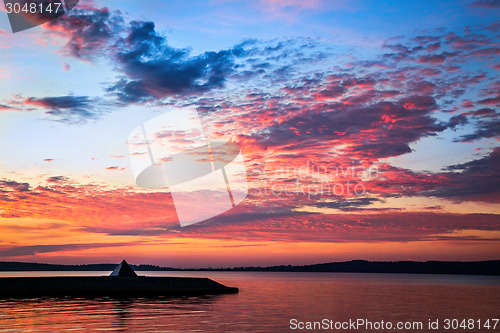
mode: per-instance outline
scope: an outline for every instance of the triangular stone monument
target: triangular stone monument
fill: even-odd
[[[110,276],[127,277],[137,277],[137,275],[135,272],[124,259],[113,271],[110,275]]]

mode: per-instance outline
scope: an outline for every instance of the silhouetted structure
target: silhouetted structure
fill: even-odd
[[[110,276],[129,277],[137,277],[136,273],[129,265],[124,259],[113,271],[110,275]]]
[[[207,278],[169,277],[154,277],[138,276],[124,259],[109,276],[103,276],[87,277],[83,276],[67,277],[8,277],[0,278],[0,297],[23,297],[60,295],[91,296],[154,296],[165,295],[169,296],[178,295],[198,295],[232,293],[237,293],[239,289],[226,286]]]

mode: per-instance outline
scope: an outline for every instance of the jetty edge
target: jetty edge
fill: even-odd
[[[138,276],[124,259],[109,276],[66,276],[44,277],[0,277],[0,297],[65,296],[133,296],[137,297],[168,296],[190,296],[238,293],[238,288],[229,287],[208,278],[203,277],[158,277]]]

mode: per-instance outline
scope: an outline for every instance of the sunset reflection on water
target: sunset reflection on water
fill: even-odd
[[[56,298],[6,299],[0,301],[0,332],[116,331],[137,332],[226,332],[230,331],[247,332],[290,332],[290,318],[305,321],[321,320],[325,318],[338,321],[361,318],[370,320],[399,321],[420,321],[427,323],[428,319],[461,318],[473,318],[477,319],[498,318],[500,306],[500,281],[499,277],[387,274],[239,272],[148,272],[147,275],[180,276],[208,276],[227,285],[240,288],[240,294],[195,297],[117,298],[74,298],[70,297]],[[79,274],[78,271],[64,274]],[[59,271],[52,275],[62,275]]]

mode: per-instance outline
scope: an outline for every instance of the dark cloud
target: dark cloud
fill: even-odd
[[[5,250],[0,250],[0,256],[5,257],[17,257],[34,255],[40,253],[49,253],[62,251],[69,250],[80,250],[100,248],[105,247],[109,247],[126,246],[131,244],[125,243],[94,243],[92,244],[73,244],[51,245],[43,245],[21,246],[15,246]]]
[[[47,28],[54,32],[63,34],[69,39],[65,47],[67,53],[71,56],[84,60],[91,60],[98,56],[101,56],[103,51],[106,50],[109,44],[113,44],[117,36],[123,28],[124,22],[120,12],[112,12],[106,8],[89,10],[81,9],[75,9],[66,15],[61,19],[54,20],[47,23]]]
[[[232,71],[233,63],[233,55],[231,50],[215,52],[206,52],[198,56],[190,57],[187,49],[176,49],[169,46],[165,38],[157,33],[153,22],[140,22],[132,21],[128,30],[128,35],[117,43],[121,49],[113,56],[117,59],[121,70],[132,80],[119,86],[113,86],[110,90],[123,94],[127,92],[127,89],[131,90],[135,96],[146,97],[161,97],[184,92],[198,92],[221,86],[225,80],[226,76]]]
[[[495,148],[490,154],[480,159],[475,160],[468,162],[454,165],[447,167],[447,170],[455,171],[460,170],[462,174],[483,174],[487,175],[500,174],[500,148]]]
[[[484,105],[500,105],[500,95],[499,95],[495,97],[492,97],[480,100],[477,103]]]
[[[408,144],[402,143],[370,143],[368,144],[360,144],[353,147],[352,151],[357,151],[362,155],[366,155],[375,156],[378,158],[382,158],[402,155],[408,153],[412,151]]]
[[[489,108],[483,108],[465,113],[463,114],[465,115],[477,117],[496,117],[499,115],[493,109]],[[473,107],[473,105],[469,106],[472,107]]]
[[[106,90],[116,95],[119,100],[123,103],[134,103],[146,100],[152,98],[151,94],[148,90],[144,85],[142,81],[130,81],[126,79],[122,78],[112,85],[107,88]]]
[[[444,53],[429,55],[424,55],[419,57],[417,61],[419,62],[417,63],[428,64],[441,64],[443,63],[450,57],[457,55],[457,53],[443,52]]]
[[[486,138],[500,138],[500,118],[496,118],[492,119],[479,120],[475,125],[476,129],[473,133],[464,135],[454,141],[459,142],[466,142],[473,141]]]
[[[350,78],[343,81],[342,82],[343,87],[351,88],[352,87],[362,87],[364,88],[371,87],[377,84],[376,80],[372,78]]]
[[[171,95],[183,93],[197,93],[222,86],[226,78],[232,71],[234,64],[233,57],[242,54],[242,46],[238,45],[234,49],[215,52],[208,52],[192,57],[188,49],[179,49],[171,47],[164,36],[158,33],[153,22],[133,21],[126,23],[120,12],[111,12],[105,8],[101,10],[79,10],[69,13],[64,20],[55,20],[50,23],[49,27],[52,31],[65,33],[68,37],[66,48],[69,55],[82,59],[91,59],[96,55],[106,55],[113,60],[116,67],[124,76],[115,83],[108,87],[107,91],[116,94],[122,102],[138,102],[153,98],[160,98]]]
[[[18,109],[9,105],[0,104],[0,111],[7,111],[16,110]]]
[[[28,197],[31,192],[31,189],[29,183],[18,182],[16,181],[2,179],[4,180],[0,180],[0,217],[8,218],[11,217],[13,218],[22,216],[19,211],[8,211],[7,207],[9,203],[14,203],[27,197]]]
[[[53,176],[48,178],[47,177],[47,182],[57,183],[61,182],[65,182],[69,180],[69,178],[62,176]]]
[[[477,0],[479,1],[475,1],[469,6],[477,8],[492,10],[490,9],[500,9],[500,1],[496,0]]]
[[[359,152],[358,156],[379,158],[400,155],[412,151],[408,144],[426,136],[432,136],[449,128],[453,128],[466,122],[465,116],[455,116],[447,123],[440,122],[432,117],[432,112],[437,106],[435,101],[432,97],[415,95],[402,98],[394,102],[381,102],[365,106],[347,106],[342,104],[327,112],[309,113],[297,116],[282,122],[273,124],[260,132],[249,136],[264,148],[271,146],[286,146],[313,141],[320,145],[327,142],[350,145],[344,150]]]
[[[34,97],[27,98],[25,102],[29,104],[38,105],[48,108],[59,109],[72,109],[76,108],[78,109],[87,107],[89,103],[89,98],[86,96],[62,96],[58,97],[32,98]]]
[[[431,44],[426,47],[426,51],[428,52],[432,52],[437,50],[441,48],[441,46],[439,42],[438,42]]]
[[[488,154],[475,160],[464,163],[449,166],[441,172],[418,172],[386,165],[378,170],[379,177],[364,182],[367,193],[381,197],[411,197],[416,196],[445,198],[456,202],[471,201],[494,203],[500,203],[500,148],[495,148]]]
[[[464,115],[458,115],[451,117],[448,123],[448,127],[452,129],[455,129],[456,127],[464,125],[468,123],[468,120],[466,116]]]
[[[30,190],[30,187],[29,183],[24,183],[15,181],[5,180],[0,180],[0,192],[26,192]]]
[[[470,55],[475,56],[482,57],[499,56],[500,54],[500,48],[484,48],[482,49],[476,50],[470,53]]]
[[[471,200],[500,203],[500,148],[496,148],[489,154],[479,159],[464,163],[450,166],[445,169],[455,172],[437,175],[441,180],[433,190],[422,193],[422,194],[446,198],[461,201]]]
[[[427,206],[423,207],[423,209],[430,210],[439,210],[443,209],[443,207],[438,205],[436,206]]]
[[[424,45],[428,43],[435,43],[440,41],[440,37],[438,36],[423,35],[419,35],[411,39],[411,40],[416,42],[421,45]]]
[[[329,99],[338,97],[344,94],[347,90],[345,86],[331,86],[321,91],[319,91],[316,95],[316,99],[320,100],[325,99]]]
[[[339,209],[345,211],[350,211],[359,210],[361,207],[368,206],[376,202],[380,202],[382,200],[375,198],[354,198],[356,199],[342,200],[319,203],[314,206],[321,208],[332,208]]]
[[[22,103],[28,106],[32,106],[41,107],[47,110],[46,113],[55,117],[59,120],[65,122],[78,122],[97,118],[105,111],[102,109],[96,110],[95,102],[96,101],[87,96],[80,96],[66,95],[68,96],[46,97],[43,98],[29,97],[23,100]]]
[[[407,46],[400,44],[385,44],[384,43],[383,48],[389,49],[396,52],[400,53],[404,53],[406,54],[410,53],[410,48]]]

